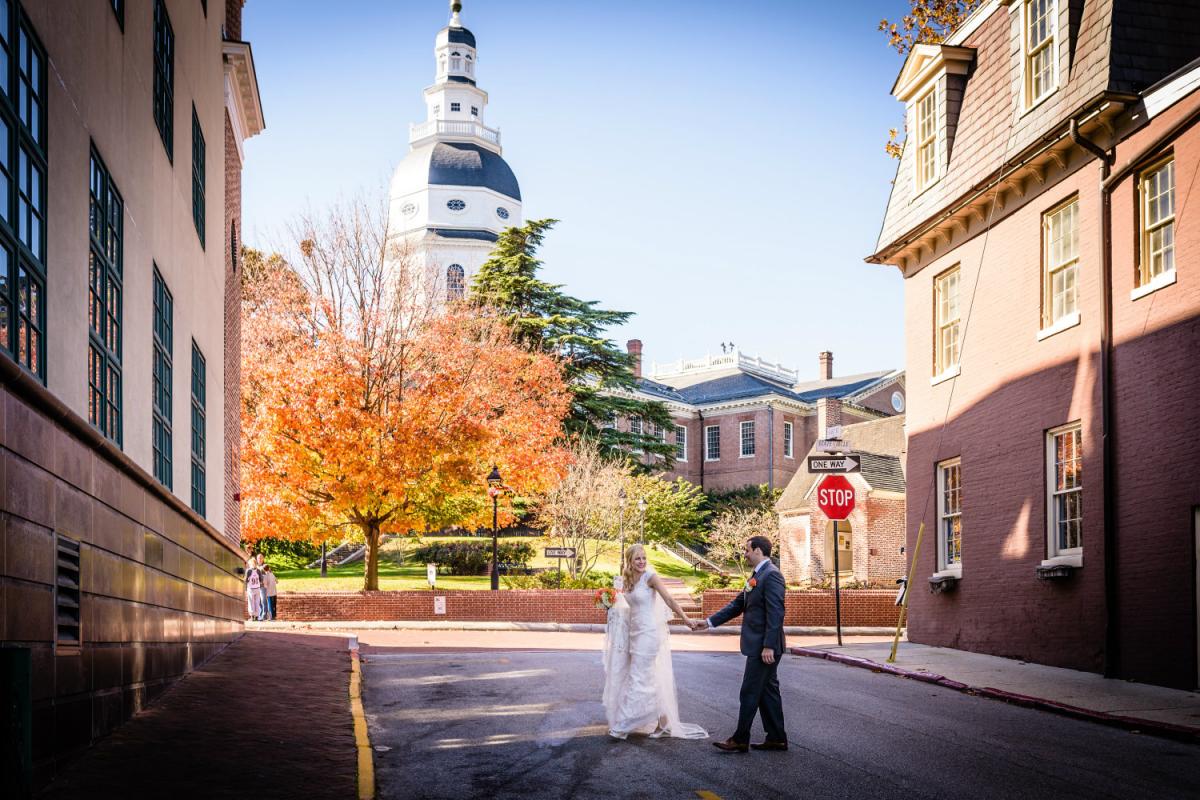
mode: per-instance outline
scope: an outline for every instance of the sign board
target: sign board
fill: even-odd
[[[853,510],[855,506],[855,492],[853,486],[842,474],[832,474],[824,478],[817,488],[817,506],[828,519],[836,521],[845,520]]]
[[[576,548],[572,547],[546,547],[544,553],[544,557],[548,559],[551,558],[563,558],[572,559],[576,557]]]
[[[446,615],[446,596],[437,596],[433,598],[434,615]]]
[[[842,425],[832,425],[826,427],[826,439],[831,440],[840,440],[842,437]]]
[[[842,473],[859,472],[861,468],[861,456],[855,455],[832,457],[808,456],[808,473]]]
[[[427,581],[431,587],[435,586],[437,573],[437,564],[427,564]]]
[[[818,452],[837,453],[843,453],[848,452],[850,448],[849,444],[840,440],[830,439],[820,439],[816,441],[815,448]]]

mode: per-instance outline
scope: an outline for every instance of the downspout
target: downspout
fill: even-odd
[[[1117,608],[1118,599],[1115,506],[1115,431],[1113,426],[1112,347],[1113,326],[1111,230],[1112,226],[1111,194],[1114,187],[1108,181],[1114,155],[1080,134],[1078,120],[1071,119],[1068,136],[1072,142],[1096,156],[1101,166],[1100,193],[1101,197],[1102,317],[1100,377],[1101,387],[1101,413],[1103,536],[1104,558],[1105,640],[1103,674],[1110,679],[1118,676],[1120,669],[1120,647]]]
[[[768,435],[769,439],[768,452],[769,463],[768,466],[768,487],[770,492],[773,493],[774,487],[774,468],[775,464],[774,457],[774,418],[773,409],[770,403],[767,404],[768,418]]]
[[[702,492],[705,488],[704,483],[704,474],[707,442],[706,437],[706,432],[704,426],[704,422],[703,411],[697,410],[699,425],[700,442],[699,465],[700,470],[699,475],[699,485]]]

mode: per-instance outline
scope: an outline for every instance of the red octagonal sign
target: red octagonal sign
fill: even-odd
[[[845,520],[853,510],[855,506],[855,492],[853,486],[842,474],[831,474],[824,478],[817,490],[817,506],[828,519],[839,521]]]

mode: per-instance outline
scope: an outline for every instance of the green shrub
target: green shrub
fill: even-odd
[[[253,543],[243,543],[243,547],[249,552],[263,553],[265,562],[277,570],[289,570],[302,569],[320,556],[320,547],[307,541],[297,541],[275,538],[265,538]]]
[[[503,575],[502,580],[505,588],[514,589],[593,589],[611,587],[613,578],[612,573],[600,571],[591,571],[585,575],[572,578],[569,573],[556,570],[547,570],[531,575]]]
[[[744,580],[739,573],[733,572],[726,575],[711,573],[705,573],[694,586],[694,592],[700,592],[710,590],[739,589],[743,588]]]
[[[455,541],[451,542],[433,542],[414,549],[408,560],[413,563],[438,564],[438,573],[444,575],[486,575],[490,567],[492,551],[490,541]],[[518,569],[527,569],[535,553],[534,547],[527,542],[501,542],[498,546],[498,559],[501,565],[510,565]]]

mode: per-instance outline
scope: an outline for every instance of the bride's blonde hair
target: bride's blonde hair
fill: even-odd
[[[623,591],[629,591],[633,589],[637,578],[633,564],[633,560],[638,553],[645,554],[645,548],[640,544],[633,544],[626,549],[622,566]]]

